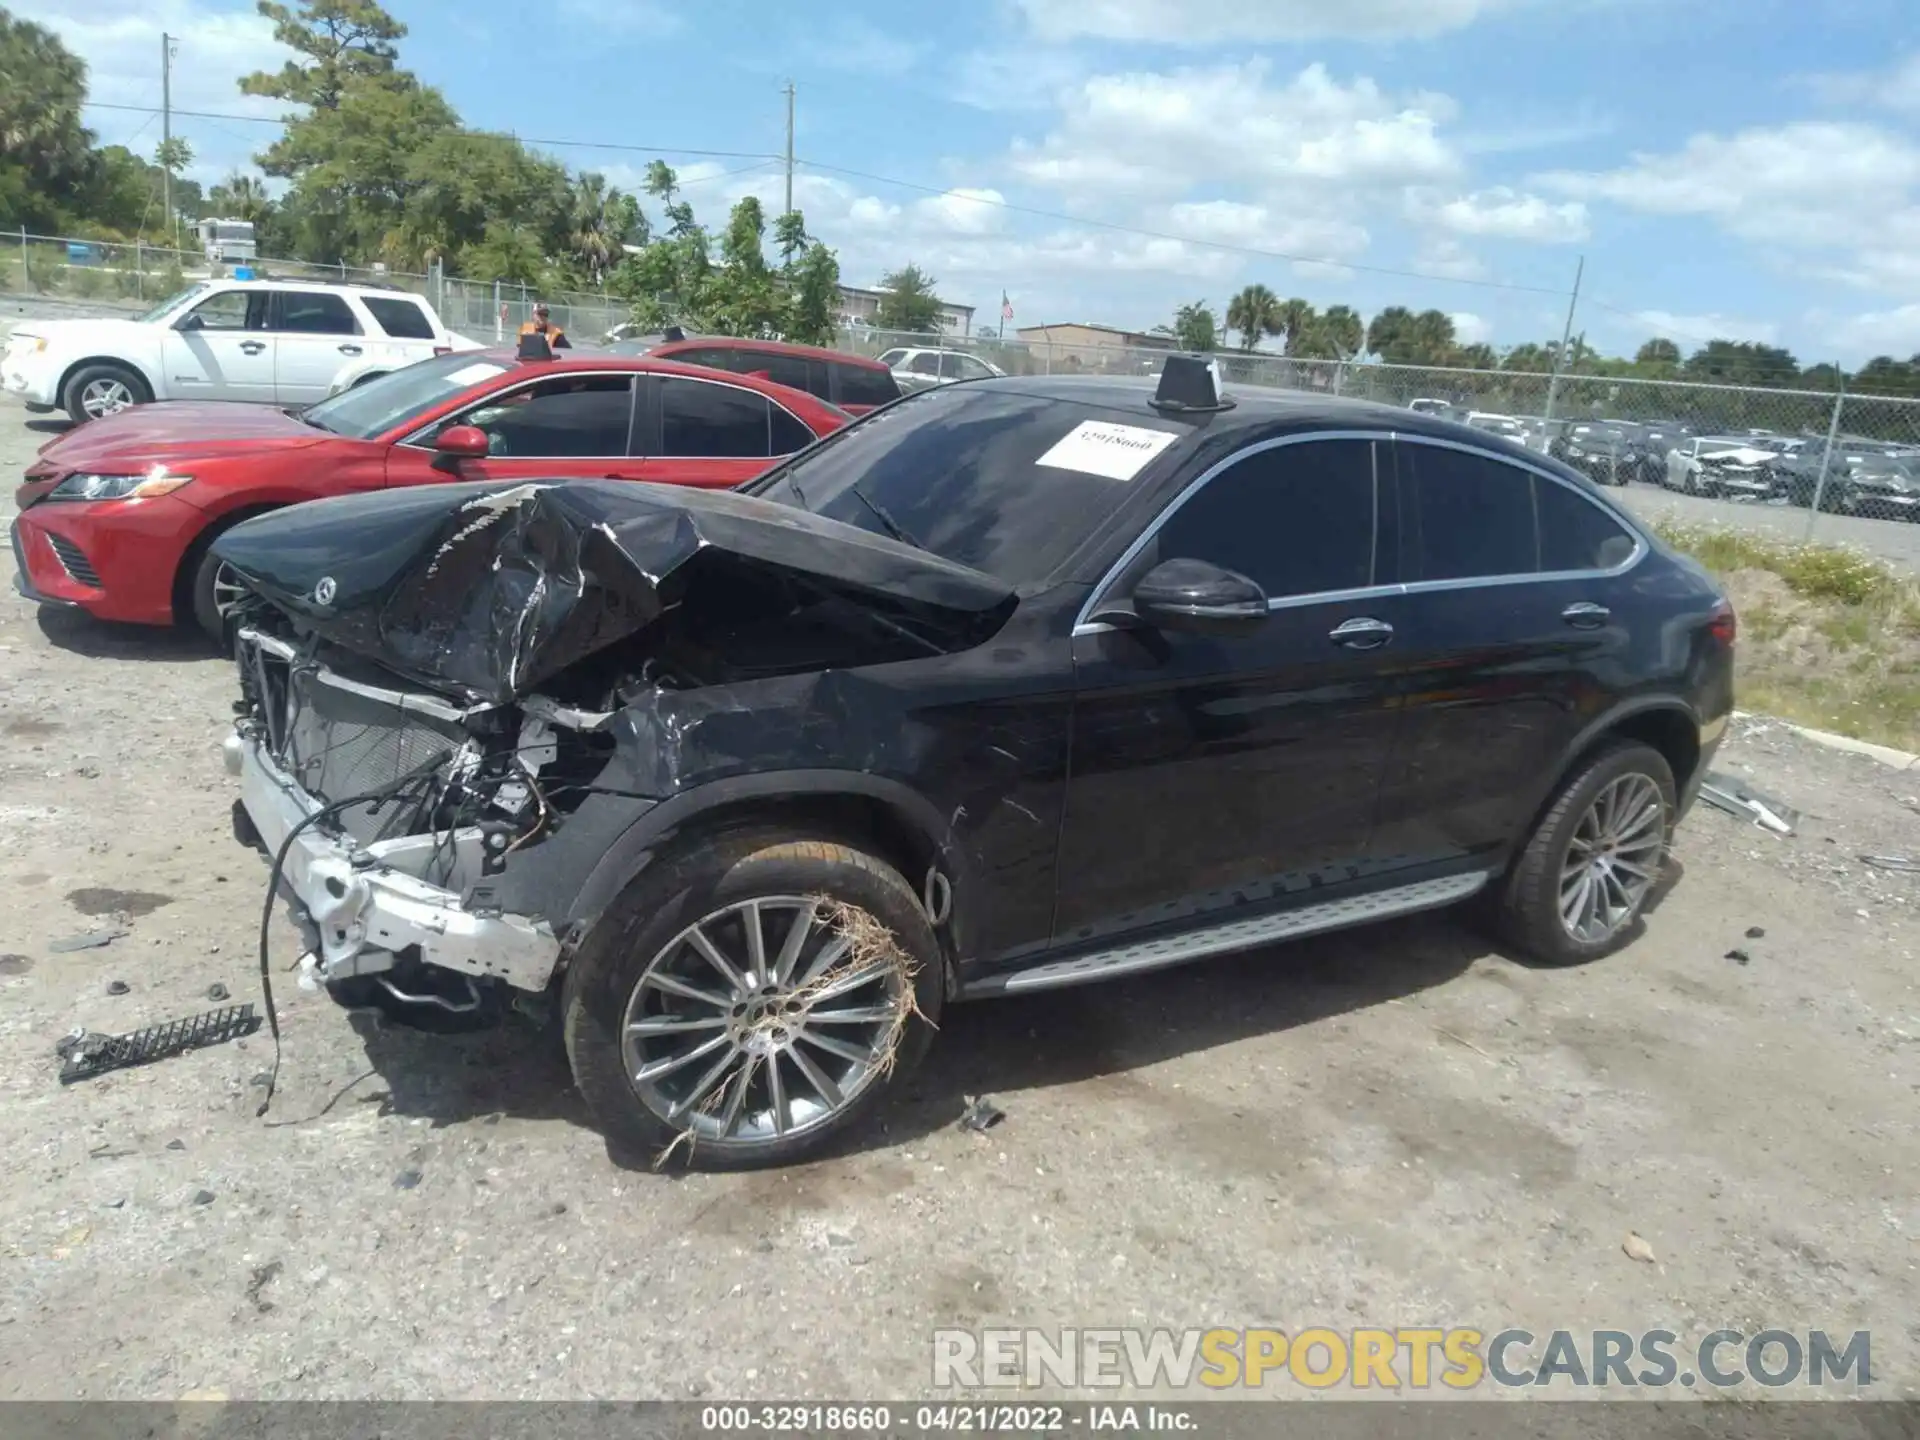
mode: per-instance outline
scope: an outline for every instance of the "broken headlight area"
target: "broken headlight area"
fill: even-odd
[[[270,854],[287,847],[281,887],[328,983],[417,963],[539,991],[554,977],[563,938],[593,918],[582,909],[589,876],[649,808],[688,787],[742,774],[795,768],[885,769],[929,742],[867,668],[974,647],[1002,626],[1015,601],[1001,582],[883,537],[748,496],[632,485],[561,482],[510,486],[446,486],[313,503],[236,526],[215,547],[253,594],[239,614],[236,650],[243,696],[231,756],[246,813]]]

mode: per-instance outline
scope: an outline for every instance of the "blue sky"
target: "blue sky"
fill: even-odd
[[[502,0],[399,0],[390,7],[411,29],[401,61],[444,91],[471,124],[537,138],[642,147],[645,152],[567,146],[552,153],[630,187],[656,148],[682,170],[697,211],[714,223],[741,193],[780,201],[779,166],[753,159],[782,148],[785,80],[798,85],[797,202],[857,285],[912,260],[992,324],[1004,288],[1022,325],[1077,320],[1146,328],[1189,299],[1223,303],[1246,282],[1369,313],[1394,302],[1456,314],[1463,336],[1503,345],[1558,337],[1578,256],[1587,264],[1577,327],[1609,353],[1664,333],[1686,348],[1717,334],[1786,344],[1805,362],[1920,352],[1920,7],[1907,0],[966,0],[836,0],[831,5],[753,0],[557,0],[540,10]],[[230,0],[154,0],[136,14],[76,0],[34,6],[92,66],[97,100],[156,105],[160,31],[180,37],[173,103],[179,108],[271,116],[277,107],[237,96],[236,75],[280,60],[265,21]],[[241,120],[180,120],[209,181],[244,160],[270,130]],[[150,149],[159,127],[148,115],[97,108],[88,119],[104,139]],[[702,157],[673,149],[741,152],[742,158]]]

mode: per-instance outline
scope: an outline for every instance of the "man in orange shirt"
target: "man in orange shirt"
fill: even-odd
[[[572,347],[560,328],[551,324],[549,307],[543,302],[535,304],[533,311],[534,319],[520,327],[518,333],[520,337],[536,334],[541,335],[553,350]]]

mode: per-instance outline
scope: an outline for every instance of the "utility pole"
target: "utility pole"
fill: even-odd
[[[170,248],[177,248],[173,222],[173,211],[171,201],[171,172],[169,163],[171,159],[170,98],[170,67],[172,52],[172,36],[162,32],[162,112],[163,134],[162,148],[163,190],[163,218]]]
[[[1584,268],[1584,255],[1579,258],[1561,344],[1556,354],[1545,405],[1544,419],[1551,422],[1559,378],[1565,363],[1567,349],[1570,341]]]
[[[785,208],[783,213],[793,213],[795,98],[795,87],[790,80],[785,87],[786,107],[785,190]]]

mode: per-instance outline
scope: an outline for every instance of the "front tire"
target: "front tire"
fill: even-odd
[[[662,1161],[671,1153],[697,1169],[730,1169],[794,1163],[867,1118],[925,1052],[944,992],[941,952],[925,913],[909,884],[886,862],[848,846],[786,829],[752,827],[713,835],[649,864],[595,926],[566,971],[561,1003],[565,1043],[578,1087],[611,1142]]]
[[[1585,759],[1565,781],[1504,878],[1496,898],[1495,921],[1502,935],[1521,952],[1547,965],[1573,965],[1599,959],[1623,947],[1637,934],[1642,909],[1664,871],[1667,844],[1677,811],[1676,788],[1670,766],[1658,751],[1640,742],[1618,742]]]
[[[75,424],[117,413],[133,405],[149,403],[153,398],[151,390],[142,376],[127,366],[109,362],[96,362],[80,366],[70,375],[62,391],[62,407]]]

